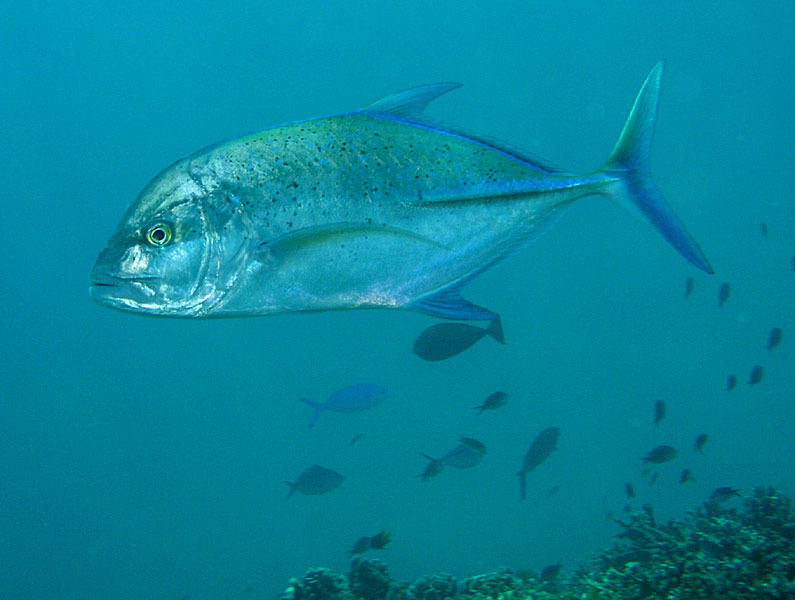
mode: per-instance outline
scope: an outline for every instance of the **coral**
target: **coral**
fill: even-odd
[[[315,568],[308,571],[301,580],[291,579],[288,587],[281,596],[279,600],[354,600],[354,596],[350,591],[346,580],[340,576],[327,569],[321,568]]]
[[[795,550],[795,527],[789,498],[771,489],[757,488],[745,502],[741,510],[725,509],[710,501],[684,519],[672,521],[664,525],[656,523],[650,510],[632,515],[629,522],[616,521],[624,529],[619,535],[622,543],[602,553],[591,570],[569,586],[586,598],[641,598],[675,600],[681,598],[719,598],[723,600],[795,597],[795,585],[790,578]]]
[[[457,582],[456,578],[448,574],[440,574],[425,576],[416,580],[410,585],[407,591],[408,596],[414,600],[444,600],[450,598],[455,598],[457,591]]]
[[[385,564],[378,560],[356,559],[352,562],[349,574],[349,588],[355,597],[365,600],[383,600],[389,594],[391,586],[391,581]]]
[[[621,529],[616,544],[571,572],[557,576],[559,565],[548,566],[542,575],[524,569],[521,578],[506,570],[475,576],[459,581],[451,575],[428,575],[409,583],[391,582],[385,565],[379,561],[357,559],[352,563],[348,581],[324,569],[312,569],[301,581],[293,580],[280,600],[684,600],[688,599],[751,600],[775,600],[795,597],[795,519],[790,498],[770,488],[756,488],[740,508],[724,508],[721,503],[710,500],[681,519],[658,524],[651,506],[644,506],[642,511],[630,515],[626,521],[616,520]]]
[[[488,598],[497,598],[511,592],[517,592],[523,588],[523,582],[507,569],[496,572],[471,577],[462,581],[458,584],[458,590],[460,594],[471,596],[478,596]]]

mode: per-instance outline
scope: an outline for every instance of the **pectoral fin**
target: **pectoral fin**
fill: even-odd
[[[395,227],[370,223],[348,222],[339,222],[327,224],[310,226],[286,233],[276,238],[260,243],[258,247],[259,260],[274,270],[294,252],[316,246],[339,243],[348,240],[354,240],[369,236],[387,236],[398,237],[429,245],[449,251],[450,248],[418,233]]]

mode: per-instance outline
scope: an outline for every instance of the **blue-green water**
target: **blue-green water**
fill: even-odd
[[[790,3],[664,3],[508,2],[449,2],[247,3],[142,4],[6,3],[0,9],[0,89],[3,231],[3,353],[0,380],[0,598],[269,598],[311,565],[345,571],[352,543],[385,528],[395,539],[380,555],[398,580],[437,570],[466,576],[504,566],[538,568],[560,560],[567,568],[609,543],[616,529],[605,514],[622,511],[626,481],[663,517],[680,515],[719,486],[773,485],[794,495],[795,299],[792,117],[795,20]],[[391,92],[427,82],[455,80],[466,86],[430,106],[430,116],[531,151],[577,172],[597,168],[608,154],[646,72],[661,58],[668,59],[652,161],[656,181],[710,258],[717,275],[699,273],[639,221],[600,197],[581,201],[531,247],[471,284],[467,297],[502,314],[508,345],[485,340],[457,358],[433,365],[411,354],[412,341],[433,319],[414,313],[371,311],[202,322],[152,319],[102,309],[87,297],[89,268],[129,203],[159,169],[209,143],[279,122],[356,108]],[[366,380],[389,388],[385,402],[365,413],[325,415],[312,430],[303,396],[320,400],[344,386]],[[425,462],[418,452],[441,456],[461,434],[482,439],[489,452],[478,467],[419,481]],[[533,437],[550,424],[562,429],[558,452],[528,477],[529,498],[521,502],[515,474]],[[341,471],[347,480],[328,496],[286,498],[288,481],[314,462]],[[661,443],[680,449],[652,487],[640,478],[640,457]],[[478,416],[471,409],[498,388],[511,394],[506,407]],[[665,399],[669,414],[656,428],[651,422],[654,400]],[[770,328],[783,327],[783,343],[770,353],[765,348]],[[745,383],[753,364],[765,366],[765,379],[755,387]],[[692,452],[693,439],[702,431],[711,435],[703,456]],[[718,309],[718,288],[725,280],[732,284],[732,297]],[[677,484],[683,468],[693,469],[695,484]],[[692,297],[683,299],[686,277],[696,279]],[[738,389],[724,391],[729,373],[738,375]]]

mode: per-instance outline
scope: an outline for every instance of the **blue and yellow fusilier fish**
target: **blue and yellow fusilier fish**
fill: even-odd
[[[640,214],[689,261],[702,270],[712,272],[707,259],[653,184],[649,171],[649,154],[663,68],[662,61],[653,68],[640,90],[619,139],[602,168],[588,175],[571,175],[537,159],[427,122],[420,114],[429,102],[460,86],[453,82],[422,86],[392,95],[353,112],[287,124],[211,146],[169,166],[150,182],[129,209],[99,257],[92,272],[91,293],[97,302],[111,307],[158,316],[225,317],[356,308],[408,308],[444,318],[467,320],[494,320],[498,315],[463,299],[459,292],[470,280],[526,245],[532,236],[578,198],[604,194]]]

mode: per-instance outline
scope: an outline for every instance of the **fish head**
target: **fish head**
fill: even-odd
[[[212,316],[238,278],[250,245],[249,227],[239,201],[203,181],[189,170],[187,159],[168,168],[149,184],[130,207],[97,259],[91,274],[90,294],[98,303],[112,308],[158,316],[195,317]]]

